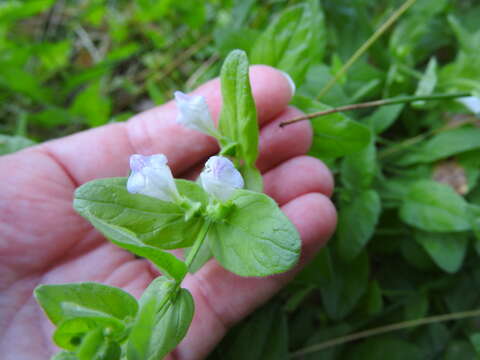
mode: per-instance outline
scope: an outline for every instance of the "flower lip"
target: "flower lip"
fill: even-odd
[[[214,197],[222,201],[226,201],[230,199],[236,189],[240,189],[244,187],[244,182],[241,174],[234,166],[234,165],[228,158],[220,156],[213,156],[206,162],[205,167],[200,176],[200,180],[203,188]]]
[[[196,130],[207,134],[211,136],[218,137],[218,132],[211,117],[205,98],[199,95],[193,96],[189,96],[177,90],[174,94],[176,104],[179,111],[176,122],[188,128]]]
[[[174,179],[170,169],[167,164],[168,161],[165,155],[159,154],[148,156],[137,154],[130,156],[130,166],[132,171],[127,181],[127,189],[130,193],[137,194],[141,194],[157,198],[166,201],[180,201],[180,196],[176,187]]]

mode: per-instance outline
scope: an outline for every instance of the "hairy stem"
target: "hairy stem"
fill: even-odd
[[[340,337],[321,343],[306,347],[291,354],[291,358],[296,358],[322,350],[331,347],[343,344],[357,340],[385,333],[428,324],[455,320],[459,320],[467,318],[480,316],[480,309],[478,310],[467,311],[422,318],[415,320],[401,322],[375,328]]]
[[[398,19],[404,13],[417,1],[415,0],[407,0],[403,5],[394,12],[386,22],[382,24],[366,42],[362,45],[342,67],[328,83],[324,87],[319,93],[318,98],[319,99],[327,93],[333,86],[348,70],[370,47],[374,44],[376,40],[388,30]]]
[[[391,105],[403,103],[407,103],[417,101],[426,101],[457,98],[470,96],[472,94],[465,92],[460,93],[442,94],[436,94],[421,96],[408,96],[384,99],[361,103],[346,105],[304,115],[299,116],[283,122],[278,126],[283,127],[290,124],[305,120],[327,115],[334,113],[374,107]]]

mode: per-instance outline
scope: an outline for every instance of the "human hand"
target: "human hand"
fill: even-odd
[[[164,153],[175,176],[193,178],[203,166],[206,159],[218,150],[215,139],[175,124],[176,110],[171,102],[134,117],[128,123],[115,123],[50,142],[0,158],[0,288],[0,349],[4,359],[46,359],[56,351],[50,340],[52,326],[32,297],[33,288],[40,284],[93,281],[119,287],[138,297],[158,274],[147,260],[139,259],[106,241],[88,222],[75,213],[72,207],[73,192],[77,186],[95,178],[127,175],[129,154],[138,153],[145,154]],[[269,298],[298,271],[299,267],[311,258],[330,236],[335,226],[336,216],[334,208],[328,197],[332,193],[333,181],[327,168],[318,160],[305,156],[311,141],[311,130],[307,121],[281,129],[277,124],[299,114],[298,110],[286,106],[292,96],[289,83],[281,73],[267,66],[255,66],[249,71],[261,127],[259,169],[263,172],[265,192],[276,200],[298,230],[302,239],[302,260],[297,268],[285,274],[262,278],[242,278],[227,271],[212,260],[196,273],[188,276],[182,284],[191,292],[195,300],[195,317],[187,335],[171,355],[171,359],[203,359],[231,326]],[[212,115],[216,118],[222,105],[218,79],[209,82],[194,92],[206,96]]]

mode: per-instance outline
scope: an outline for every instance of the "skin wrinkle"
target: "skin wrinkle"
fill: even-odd
[[[57,165],[63,173],[66,179],[67,179],[71,182],[71,186],[73,190],[79,186],[78,182],[68,168],[64,163],[62,163],[61,159],[56,156],[55,153],[50,150],[48,145],[47,144],[43,144],[36,148],[36,149],[39,153],[43,154],[48,157],[51,161]]]

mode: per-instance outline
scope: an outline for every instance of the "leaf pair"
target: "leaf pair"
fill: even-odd
[[[229,270],[243,276],[264,276],[285,271],[295,264],[298,258],[300,249],[300,240],[297,231],[273,200],[266,195],[245,190],[238,190],[228,204],[218,206],[224,207],[225,215],[217,219],[213,218],[213,207],[207,207],[207,196],[198,184],[182,180],[175,181],[180,194],[188,199],[201,205],[197,214],[186,220],[188,210],[178,205],[141,195],[128,193],[125,186],[125,179],[116,178],[95,180],[82,186],[77,190],[74,205],[77,211],[85,217],[99,230],[115,244],[138,255],[152,260],[164,274],[178,281],[182,280],[187,270],[185,263],[163,250],[192,246],[200,229],[207,220],[211,224],[207,237],[208,245],[213,254],[222,265]]]
[[[187,290],[177,288],[175,284],[165,278],[158,278],[150,284],[140,300],[140,304],[129,294],[117,288],[94,283],[81,283],[61,285],[41,285],[35,291],[35,296],[49,318],[57,327],[53,337],[56,344],[67,351],[60,352],[54,358],[59,359],[94,360],[117,360],[126,355],[127,360],[148,360],[160,359],[171,351],[184,337],[193,317],[194,309],[193,299]],[[121,348],[126,349],[123,355]],[[126,342],[126,346],[120,346]]]

